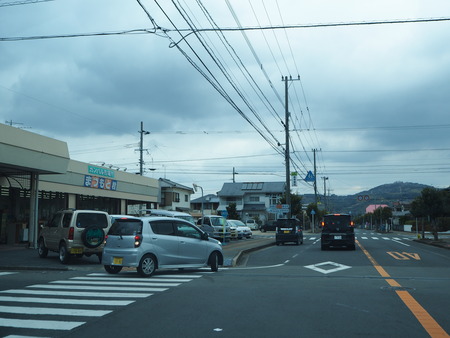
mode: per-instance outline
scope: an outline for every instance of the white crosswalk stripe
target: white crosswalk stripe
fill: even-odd
[[[401,237],[403,238],[395,237],[387,237],[383,236],[379,237],[375,236],[355,236],[355,239],[368,240],[373,240],[377,241],[381,239],[383,240],[390,241],[410,241],[413,239],[410,237]],[[313,241],[318,240],[320,240],[320,237],[308,236],[307,236],[305,240]]]
[[[129,305],[140,299],[149,297],[159,292],[163,292],[172,287],[176,287],[202,277],[206,273],[202,271],[197,274],[176,274],[156,275],[150,278],[137,278],[128,274],[111,275],[106,273],[92,273],[86,276],[74,277],[67,280],[60,280],[52,281],[46,284],[34,284],[21,289],[12,289],[0,291],[0,328],[27,329],[37,330],[35,336],[48,335],[49,330],[53,332],[71,330],[84,324],[91,318],[103,316],[112,312],[120,307]],[[47,316],[56,316],[49,320]],[[10,335],[6,337],[20,337],[18,336]],[[28,319],[24,319],[25,314]]]

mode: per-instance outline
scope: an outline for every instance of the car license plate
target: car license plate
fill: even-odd
[[[114,257],[113,260],[113,265],[122,265],[123,261],[123,258],[121,257]]]
[[[339,240],[343,239],[342,238],[342,236],[334,236],[334,239]]]
[[[71,248],[70,251],[71,254],[82,254],[83,252],[83,248]]]
[[[289,234],[291,232],[289,230],[285,230],[284,232],[285,234]]]

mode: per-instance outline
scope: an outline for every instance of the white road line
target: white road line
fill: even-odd
[[[160,292],[168,290],[168,288],[150,288],[138,287],[140,288],[132,287],[122,287],[116,286],[118,287],[96,286],[89,286],[67,285],[59,285],[55,284],[51,285],[45,284],[38,284],[36,285],[27,286],[27,288],[33,288],[56,289],[80,290],[87,290],[110,291],[119,291],[142,292]]]
[[[113,275],[106,273],[92,273],[87,275],[88,276],[106,277],[115,278],[128,279],[140,281],[141,280],[147,280],[148,282],[149,278],[135,278],[135,276],[134,272],[131,278],[131,274],[123,274],[115,275],[115,277],[110,277]],[[195,275],[188,275],[181,274],[177,275],[153,275],[150,279],[151,280],[159,278],[180,278],[184,279],[189,278],[187,279],[201,278],[202,276],[201,274]]]
[[[79,297],[92,297],[115,298],[145,298],[154,295],[151,293],[129,293],[95,292],[78,292],[64,291],[48,290],[50,291],[42,290],[38,290],[16,289],[0,291],[0,293],[17,294],[40,295],[68,296]]]
[[[312,241],[316,239],[316,237],[310,237],[310,238],[308,239]]]
[[[370,237],[375,240],[379,240],[379,238],[377,237]]]
[[[405,246],[409,246],[408,247],[411,245],[404,243],[403,243],[399,241],[393,240],[395,242],[401,244]]]
[[[45,298],[23,297],[16,297],[0,296],[0,301],[9,302],[20,302],[41,303],[56,304],[91,305],[114,306],[125,306],[130,304],[135,301],[115,300],[92,300],[72,299],[50,298]]]
[[[0,272],[0,276],[3,276],[12,274],[16,274],[18,272]]]
[[[383,240],[390,240],[390,238],[386,237],[382,237]]]
[[[43,337],[31,336],[15,335],[9,335],[2,338],[51,338],[49,337]]]
[[[121,282],[117,282],[111,281],[113,282],[103,281],[81,281],[67,280],[63,280],[61,281],[53,281],[49,283],[54,284],[70,284],[81,285],[79,284],[86,285],[115,285],[138,286],[156,286],[154,287],[161,286],[174,287],[180,285],[180,283],[165,283],[143,282],[133,282],[127,281]]]
[[[151,278],[150,280],[147,278],[134,278],[132,279],[126,279],[127,281],[132,282],[146,282],[147,284],[155,281],[160,282],[179,282],[179,283],[192,281],[192,279],[178,279],[172,278],[174,279],[156,278]],[[118,277],[112,277],[108,278],[102,277],[74,277],[69,279],[74,280],[91,280],[112,281],[124,281],[124,278]]]
[[[59,321],[39,320],[17,319],[5,318],[0,318],[1,326],[6,327],[24,328],[33,329],[61,330],[71,330],[86,323],[86,322]]]
[[[40,307],[36,308],[8,306],[0,306],[0,313],[28,314],[35,315],[53,315],[76,316],[100,317],[112,312],[111,310],[87,310],[79,309],[57,308],[46,308]]]
[[[367,237],[361,237],[361,239],[367,240],[369,238]]]

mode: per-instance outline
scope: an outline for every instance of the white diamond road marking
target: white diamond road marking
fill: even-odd
[[[85,277],[75,277],[68,280],[51,281],[47,284],[37,284],[28,286],[23,289],[13,289],[0,291],[0,313],[35,316],[36,318],[27,319],[7,318],[0,317],[0,327],[55,330],[71,330],[86,323],[86,321],[72,321],[62,319],[66,317],[100,317],[112,312],[111,307],[126,306],[133,303],[138,299],[152,296],[154,292],[161,292],[201,277],[206,273],[202,272],[194,275],[158,275],[151,278],[136,278],[128,274],[113,277],[109,274],[101,273],[93,273]],[[57,305],[78,305],[87,307],[94,306],[106,306],[108,309],[74,308],[62,308]],[[61,316],[61,320],[49,320],[37,319],[43,315]],[[25,303],[23,306],[2,305],[3,302],[14,303]],[[41,304],[43,307],[28,307],[26,303]],[[9,337],[26,337],[10,335]],[[11,273],[0,273],[0,276]]]
[[[345,270],[351,268],[350,266],[342,265],[344,264],[339,264],[334,262],[328,261],[329,262],[325,262],[306,266],[304,267],[315,271],[320,272],[324,274],[327,274],[339,271]],[[333,269],[322,269],[321,266],[325,266],[327,265],[331,265],[336,267]]]

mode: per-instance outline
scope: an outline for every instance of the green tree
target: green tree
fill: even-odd
[[[237,213],[236,203],[230,203],[226,208],[228,215],[227,219],[233,219],[237,220],[240,219],[238,212]]]
[[[420,197],[423,209],[424,214],[428,217],[431,223],[433,235],[435,240],[438,240],[438,233],[437,218],[444,215],[444,197],[443,193],[439,190],[434,188],[426,188],[422,190]]]

